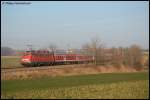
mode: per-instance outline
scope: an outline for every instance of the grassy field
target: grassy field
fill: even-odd
[[[20,63],[20,57],[18,56],[1,56],[1,68],[11,68],[22,67],[22,65]]]
[[[107,98],[144,98],[148,98],[149,90],[149,81],[148,72],[138,73],[140,72],[136,73],[109,73],[93,75],[70,76],[51,78],[53,77],[46,77],[37,79],[25,80],[2,80],[1,83],[1,98]]]

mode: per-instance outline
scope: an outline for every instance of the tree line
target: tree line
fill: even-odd
[[[85,51],[82,53],[90,55],[94,55],[95,59],[94,64],[97,65],[101,65],[110,64],[115,66],[119,66],[123,65],[128,66],[139,68],[141,68],[143,66],[149,66],[149,60],[148,58],[144,64],[142,63],[143,57],[143,52],[140,46],[136,45],[135,44],[129,47],[124,48],[122,47],[114,48],[116,47],[108,48],[110,49],[103,47],[105,46],[100,39],[96,38],[92,38],[94,39],[91,39],[90,43],[87,43],[82,46],[82,49]]]
[[[129,47],[124,48],[122,47],[114,48],[116,47],[109,48],[105,48],[105,46],[99,38],[92,38],[90,42],[83,45],[82,48],[81,52],[86,55],[91,55],[95,57],[95,59],[93,63],[96,65],[101,65],[110,64],[115,66],[119,66],[123,65],[128,66],[139,68],[141,68],[143,66],[149,66],[149,58],[149,54],[145,53],[143,53],[143,51],[140,46],[136,45],[133,45]],[[13,48],[7,47],[1,47],[1,56],[9,56],[18,55],[22,55],[24,51],[19,51],[11,49]],[[53,53],[56,49],[58,47],[54,44],[50,44],[49,48]],[[144,55],[148,56],[148,58],[143,64],[143,55]],[[144,52],[149,52],[149,50],[144,50]]]

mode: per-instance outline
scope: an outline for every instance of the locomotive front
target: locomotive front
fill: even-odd
[[[30,66],[32,62],[31,61],[32,54],[31,51],[26,51],[21,58],[21,64],[25,66]]]

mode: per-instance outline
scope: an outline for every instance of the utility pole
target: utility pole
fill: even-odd
[[[70,44],[68,42],[67,47],[67,52],[66,50],[67,54],[69,54]]]

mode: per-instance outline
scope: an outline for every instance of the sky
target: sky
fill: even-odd
[[[59,48],[63,49],[72,48],[77,48],[77,49],[81,48],[84,43],[89,43],[91,39],[96,37],[100,39],[105,46],[106,47],[120,47],[118,46],[127,47],[136,44],[140,46],[145,49],[149,48],[149,1],[42,1],[26,1],[26,4],[18,4],[14,1],[2,1],[1,4],[1,46],[7,46],[16,49],[23,49],[27,48],[27,45],[31,44],[36,49],[49,47],[50,44],[55,44]]]

